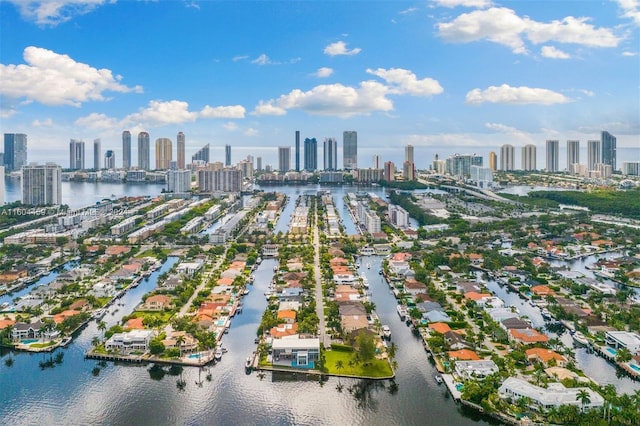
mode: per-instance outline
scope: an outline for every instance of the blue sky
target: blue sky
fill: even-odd
[[[293,145],[295,129],[304,137],[336,137],[341,146],[343,130],[358,130],[359,166],[369,167],[373,153],[400,163],[404,144],[414,144],[419,167],[426,167],[436,152],[442,157],[457,152],[485,153],[509,142],[518,148],[530,142],[537,145],[540,159],[546,139],[580,139],[584,148],[588,139],[597,139],[604,128],[617,137],[619,147],[640,148],[640,3],[636,0],[600,1],[538,1],[496,2],[487,0],[274,2],[268,1],[145,1],[69,0],[43,1],[11,0],[0,2],[0,132],[21,132],[29,135],[29,161],[53,160],[68,166],[68,139],[102,139],[102,149],[115,149],[118,164],[121,160],[121,131],[127,129],[135,136],[141,129],[149,132],[152,139],[186,133],[188,157],[206,143],[212,144],[214,160],[222,160],[224,144],[232,144],[234,163],[248,154],[264,156],[263,164],[275,164],[278,145]],[[92,152],[87,146],[87,163]]]

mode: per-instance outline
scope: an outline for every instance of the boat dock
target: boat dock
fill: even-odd
[[[460,402],[462,398],[461,399],[462,393],[458,390],[451,374],[441,374],[441,376],[443,380],[455,402]]]

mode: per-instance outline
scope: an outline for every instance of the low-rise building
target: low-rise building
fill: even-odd
[[[515,402],[522,398],[527,398],[534,404],[543,410],[554,408],[564,405],[573,405],[581,407],[583,410],[597,408],[604,406],[604,400],[602,396],[589,388],[584,387],[566,388],[560,383],[551,383],[545,388],[539,387],[519,378],[509,377],[503,383],[498,390],[498,395],[503,399],[507,399]],[[585,403],[580,399],[579,394],[582,391],[588,392],[589,401]]]
[[[139,329],[135,329],[128,332],[116,333],[105,342],[105,350],[114,350],[121,353],[126,354],[136,351],[145,352],[147,351],[150,340],[154,337],[154,330]]]
[[[320,340],[317,338],[302,338],[298,335],[294,335],[272,340],[272,348],[273,352],[272,356],[273,366],[279,365],[296,368],[313,369],[320,356]]]
[[[605,335],[605,342],[610,346],[616,349],[625,348],[633,355],[638,355],[640,351],[640,336],[636,333],[621,331],[608,331]]]
[[[498,372],[499,370],[498,366],[491,360],[479,360],[459,361],[461,360],[455,362],[455,370],[458,375],[459,376],[466,379],[482,379],[490,375]]]

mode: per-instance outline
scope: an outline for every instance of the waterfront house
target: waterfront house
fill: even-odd
[[[407,278],[404,283],[405,291],[413,296],[426,292],[427,286],[423,283],[413,278]]]
[[[543,364],[546,368],[554,363],[556,366],[563,367],[567,364],[567,360],[564,356],[553,351],[549,349],[543,348],[530,348],[525,351],[526,356],[528,361],[532,363],[538,362]]]
[[[139,306],[137,310],[146,311],[162,311],[166,309],[170,309],[172,305],[172,297],[162,294],[156,294],[147,297],[144,303]]]
[[[21,340],[26,339],[33,339],[41,337],[41,329],[45,326],[41,321],[37,321],[33,323],[17,322],[13,325],[12,332],[12,337],[13,341]]]
[[[449,331],[444,334],[444,338],[450,349],[454,350],[458,350],[467,348],[472,348],[473,345],[466,341],[462,335],[455,331]]]
[[[304,291],[302,288],[284,288],[278,293],[276,295],[280,301],[295,301],[302,302],[302,295]]]
[[[135,351],[146,352],[150,341],[154,335],[154,331],[144,329],[142,330],[137,329],[121,333],[116,333],[109,338],[105,343],[105,349],[116,351],[123,354],[128,354]]]
[[[274,327],[269,330],[269,334],[273,339],[277,339],[282,338],[288,336],[296,335],[298,327],[297,323],[293,322],[295,323],[290,323],[280,324]]]
[[[537,343],[548,343],[548,336],[545,335],[532,328],[528,328],[526,329],[509,329],[508,331],[509,339],[519,344],[527,345]]]
[[[527,398],[534,404],[542,410],[546,410],[554,407],[556,408],[563,405],[573,405],[578,406],[585,410],[602,407],[604,404],[604,400],[601,395],[587,387],[566,388],[560,383],[549,383],[546,388],[536,386],[522,379],[512,377],[508,377],[503,383],[498,390],[498,395],[503,399],[509,400],[515,403],[522,398]],[[588,392],[589,398],[589,402],[584,405],[578,395],[582,391]]]
[[[460,293],[465,294],[469,292],[480,292],[481,288],[480,284],[478,282],[465,280],[461,280],[456,282],[456,291]]]
[[[531,327],[531,324],[528,322],[523,320],[516,316],[512,317],[503,318],[500,322],[500,326],[506,331],[513,329],[523,330]]]
[[[131,318],[125,323],[124,328],[129,330],[136,329],[143,329],[145,328],[142,317],[138,317],[136,318]]]
[[[439,333],[444,335],[446,333],[452,331],[449,325],[445,323],[429,323],[428,328],[434,332]]]
[[[478,306],[483,306],[486,300],[493,298],[492,294],[488,293],[481,293],[473,291],[464,294],[465,299],[468,300],[474,301]]]
[[[483,255],[475,253],[474,253],[467,254],[471,264],[471,265],[475,266],[479,266],[483,265],[484,259]]]
[[[0,330],[2,330],[6,328],[11,327],[16,323],[15,320],[14,320],[7,317],[3,318],[0,318]]]
[[[302,338],[298,335],[294,335],[277,339],[273,339],[272,344],[272,358],[274,367],[279,365],[296,368],[306,368],[304,369],[314,368],[317,361],[320,355],[320,340],[317,338]]]
[[[276,244],[264,244],[262,248],[262,256],[266,258],[267,257],[278,257],[278,252],[279,246]]]
[[[452,320],[444,311],[435,310],[425,313],[423,313],[422,317],[425,321],[429,323],[434,322],[452,322]]]
[[[163,282],[159,284],[159,287],[163,289],[164,290],[171,291],[171,292],[175,291],[177,287],[181,286],[183,282],[182,278],[178,275],[172,275]]]
[[[182,354],[187,353],[194,352],[198,347],[198,341],[190,334],[184,331],[173,331],[170,337],[168,337],[162,341],[166,348],[178,348]],[[180,344],[178,344],[179,340],[182,340]]]
[[[181,262],[176,268],[176,272],[187,276],[192,277],[204,266],[204,262]]]
[[[474,351],[467,349],[460,349],[462,350],[449,351],[448,354],[450,359],[453,360],[467,361],[474,360],[480,360],[480,358]]]
[[[53,320],[56,324],[60,324],[66,320],[66,319],[74,316],[80,314],[80,312],[76,310],[65,310],[53,316]]]
[[[532,286],[530,290],[532,294],[543,297],[548,296],[554,296],[556,292],[549,287],[545,285],[535,285],[537,286]]]
[[[300,302],[292,301],[280,301],[278,305],[278,310],[290,310],[297,311],[299,310],[301,306]]]
[[[111,282],[107,281],[102,281],[93,285],[92,289],[90,293],[97,298],[113,297],[116,292],[115,286]]]
[[[296,318],[297,312],[294,310],[280,310],[277,312],[277,316],[278,320],[282,320],[287,324],[292,324],[296,322]]]
[[[616,349],[625,348],[633,355],[640,355],[640,336],[636,333],[629,332],[623,331],[607,331],[605,335],[605,342],[610,346]]]
[[[356,302],[360,300],[360,294],[358,290],[350,286],[346,285],[337,285],[334,294],[334,298],[337,303],[348,302]]]
[[[464,379],[482,379],[490,375],[498,372],[499,370],[498,366],[491,360],[469,360],[467,361],[459,360],[455,362],[455,370],[458,376]]]
[[[110,246],[105,249],[105,255],[112,256],[118,256],[124,254],[129,253],[131,249],[130,248],[129,246],[115,245],[114,246]]]

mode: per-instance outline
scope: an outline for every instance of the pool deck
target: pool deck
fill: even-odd
[[[453,398],[456,402],[460,401],[462,395],[460,391],[456,388],[454,380],[452,375],[450,374],[441,374],[441,376],[444,382]]]

